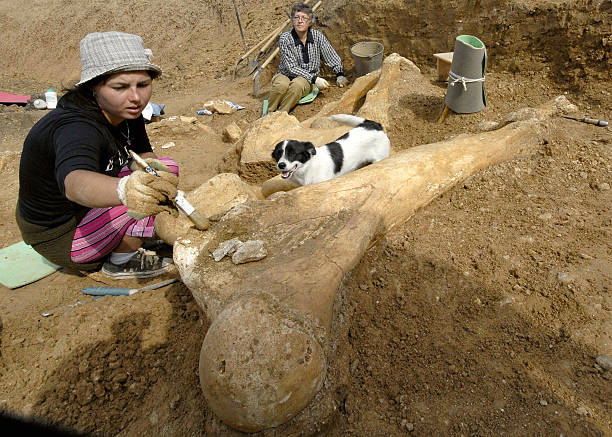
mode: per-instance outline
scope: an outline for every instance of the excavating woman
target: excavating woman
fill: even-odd
[[[272,78],[272,88],[270,92],[268,111],[271,112],[276,110],[288,112],[296,106],[300,99],[311,92],[315,86],[320,90],[329,87],[328,81],[319,76],[321,64],[321,60],[335,72],[337,85],[341,87],[348,85],[348,79],[345,77],[341,59],[324,35],[319,31],[311,28],[314,18],[312,9],[304,3],[295,3],[292,8],[291,15],[293,30],[282,33],[279,38],[279,47],[280,55],[279,72]]]
[[[80,42],[81,80],[60,99],[56,108],[46,115],[31,129],[24,143],[20,165],[20,183],[16,220],[25,242],[50,261],[60,266],[80,271],[102,270],[105,275],[116,279],[151,277],[165,273],[172,261],[142,248],[143,243],[154,235],[154,215],[164,211],[171,211],[171,200],[177,195],[178,167],[170,158],[156,158],[146,133],[142,112],[151,97],[153,80],[161,74],[161,68],[151,62],[152,52],[144,47],[142,38],[136,35],[113,31],[87,34]],[[131,158],[130,150],[138,154],[161,176],[157,177],[140,169]]]

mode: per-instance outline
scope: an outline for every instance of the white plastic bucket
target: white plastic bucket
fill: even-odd
[[[350,51],[354,60],[356,78],[381,68],[384,49],[384,46],[380,43],[372,41],[362,41],[364,42],[359,42],[350,47]]]

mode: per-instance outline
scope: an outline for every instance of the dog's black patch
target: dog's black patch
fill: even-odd
[[[284,151],[286,158],[290,161],[298,161],[302,163],[306,163],[312,156],[316,154],[316,149],[311,142],[302,142],[294,140],[288,140]],[[278,157],[280,159],[282,155]]]
[[[337,139],[336,141],[342,140],[348,138],[349,134],[349,132],[346,133]]]
[[[360,163],[356,166],[355,170],[357,170],[364,167],[369,165],[373,163],[373,161],[369,160],[368,161],[364,161]]]
[[[362,127],[367,130],[375,130],[382,131],[383,129],[382,125],[380,123],[370,120],[365,120],[357,127]]]
[[[277,163],[282,156],[283,152],[282,146],[284,142],[279,142],[275,147],[274,151],[272,153],[272,157]]]
[[[327,144],[328,149],[332,160],[334,164],[334,172],[339,173],[342,168],[344,157],[342,148],[340,144],[336,142],[331,143]]]

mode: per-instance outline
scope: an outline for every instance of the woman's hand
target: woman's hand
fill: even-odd
[[[316,85],[318,89],[321,90],[325,89],[329,87],[329,82],[326,80],[320,77],[316,77],[318,78],[315,81],[315,87]]]
[[[159,171],[160,177],[156,177],[143,171],[139,170],[124,178],[126,186],[129,178],[133,179],[129,186],[122,187],[122,193],[125,192],[126,200],[122,202],[119,196],[118,183],[121,179],[86,170],[75,170],[68,174],[64,181],[66,198],[80,205],[91,208],[100,208],[116,206],[124,204],[133,210],[136,214],[153,215],[164,210],[170,211],[169,201],[175,197],[178,179],[174,174],[163,171]]]
[[[127,214],[137,219],[158,214],[163,211],[167,211],[171,213],[176,212],[171,202],[175,198],[177,193],[178,177],[172,173],[161,171],[158,176],[153,175],[140,170],[121,178],[117,186],[117,194],[123,205],[129,208]]]

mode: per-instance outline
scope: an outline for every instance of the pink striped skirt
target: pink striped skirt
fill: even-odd
[[[151,238],[154,234],[154,216],[152,216],[137,220],[127,215],[127,207],[122,205],[104,208],[93,208],[88,212],[78,225],[72,242],[71,253],[71,260],[76,263],[88,263],[102,258],[110,253],[121,241],[125,235],[143,238]],[[166,157],[160,159],[177,177],[179,172],[178,166],[173,159]],[[132,173],[126,165],[117,176],[122,177]]]

